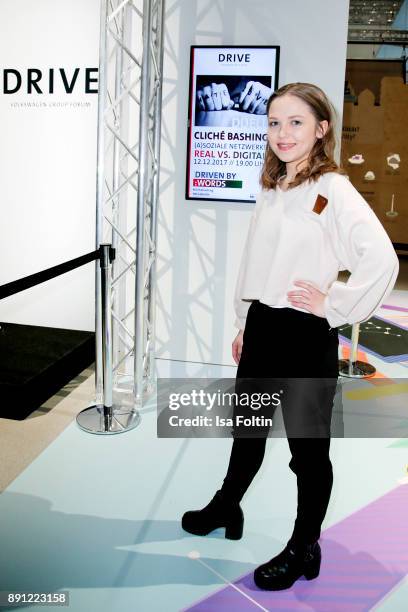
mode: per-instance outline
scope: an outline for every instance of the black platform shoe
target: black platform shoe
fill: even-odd
[[[267,590],[281,590],[290,588],[297,579],[304,575],[307,580],[315,579],[319,574],[321,561],[321,550],[318,542],[306,545],[296,545],[290,541],[283,551],[268,562],[257,568],[254,573],[254,579],[255,583],[259,588]]]
[[[200,510],[186,512],[182,518],[182,528],[186,531],[195,535],[207,535],[214,530],[218,528],[225,527],[225,538],[230,539],[237,540],[242,537],[244,519],[242,510],[239,503],[231,501],[225,498],[220,489],[207,506]]]

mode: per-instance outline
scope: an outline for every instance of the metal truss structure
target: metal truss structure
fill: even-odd
[[[142,403],[144,394],[151,389],[154,373],[156,243],[160,145],[163,51],[164,0],[101,0],[99,90],[98,113],[96,245],[111,243],[117,254],[112,267],[112,366],[114,406],[121,406],[125,400],[139,407]],[[96,400],[101,402],[103,389],[103,347],[98,340],[101,336],[101,297],[100,274],[96,272]]]

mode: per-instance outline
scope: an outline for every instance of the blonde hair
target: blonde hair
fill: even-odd
[[[309,83],[290,83],[273,92],[267,103],[266,111],[268,116],[271,103],[277,98],[289,94],[297,97],[305,102],[309,107],[317,122],[327,120],[328,128],[323,137],[317,139],[308,157],[307,164],[296,176],[287,188],[295,187],[306,181],[315,181],[325,173],[332,172],[345,173],[334,160],[334,151],[336,143],[334,127],[336,112],[325,93],[318,87]],[[260,179],[261,186],[265,189],[274,189],[280,177],[286,173],[286,164],[277,157],[267,141],[263,166]]]

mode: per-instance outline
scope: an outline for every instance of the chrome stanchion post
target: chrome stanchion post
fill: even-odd
[[[103,349],[103,398],[105,427],[111,428],[113,399],[112,396],[112,326],[111,303],[111,262],[110,258],[111,254],[111,245],[102,244],[101,247],[101,258],[100,262],[101,272],[102,294],[102,327]]]
[[[339,360],[339,371],[340,375],[352,378],[366,378],[374,375],[376,371],[375,367],[368,363],[357,360],[358,343],[359,335],[359,323],[355,323],[352,327],[350,354],[349,360]]]
[[[103,404],[92,406],[80,412],[76,418],[78,426],[86,432],[98,434],[115,434],[130,430],[137,426],[140,421],[140,415],[134,408],[115,410],[113,406],[112,356],[112,324],[111,301],[111,274],[112,268],[111,263],[114,258],[114,251],[110,244],[100,244],[100,251],[101,288],[102,308],[101,340],[103,367]]]
[[[359,328],[359,324],[354,324],[352,327],[350,354],[348,371],[348,375],[351,376],[353,375],[353,365],[357,360],[358,348]]]

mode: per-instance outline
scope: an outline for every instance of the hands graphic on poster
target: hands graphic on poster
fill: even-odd
[[[197,89],[197,110],[202,111],[236,110],[256,114],[266,114],[266,105],[271,93],[271,89],[259,82],[255,81],[243,82],[230,95],[230,93],[225,83],[218,84],[214,82]]]
[[[266,114],[266,108],[267,102],[271,94],[271,89],[259,82],[249,81],[246,85],[245,89],[240,93],[239,102],[240,108],[245,112],[257,114]]]
[[[201,88],[197,90],[197,103],[198,109],[203,111],[228,110],[234,106],[234,102],[231,98],[227,86],[223,83],[220,84],[212,83]]]

